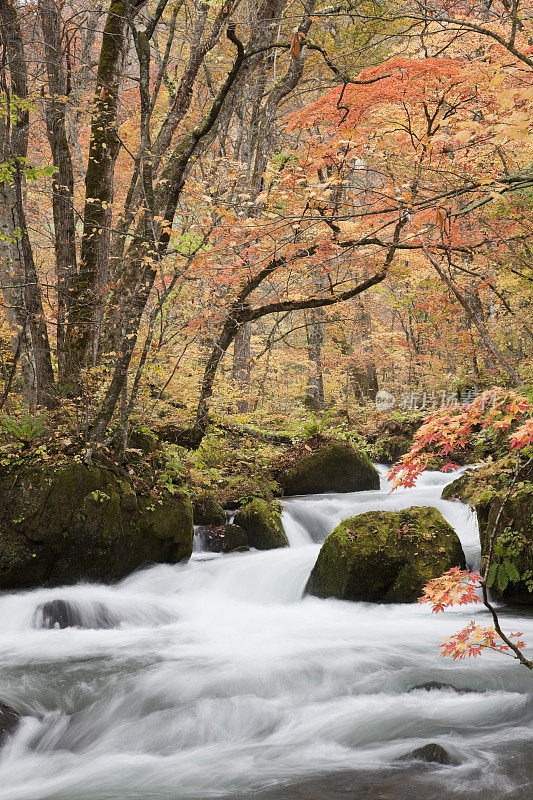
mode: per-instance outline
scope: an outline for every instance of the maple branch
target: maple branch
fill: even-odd
[[[529,669],[533,671],[533,661],[526,658],[517,646],[502,630],[496,610],[490,602],[488,598],[488,591],[485,581],[482,581],[481,584],[483,601],[483,605],[488,609],[491,614],[496,632],[509,649],[515,654],[514,658]]]
[[[385,266],[377,273],[370,278],[355,286],[337,295],[325,297],[311,298],[304,300],[292,300],[275,302],[262,306],[244,314],[244,321],[254,321],[271,313],[292,311],[324,307],[337,304],[350,299],[360,294],[373,286],[382,282],[387,276],[387,268],[391,261],[388,261],[387,266]]]

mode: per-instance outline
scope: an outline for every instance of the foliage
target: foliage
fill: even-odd
[[[463,629],[447,638],[440,647],[442,656],[449,656],[454,660],[480,656],[486,649],[512,656],[511,648],[503,642],[493,626],[479,626],[473,620]],[[522,633],[510,633],[509,636],[516,640],[516,646],[520,649],[525,649],[525,643],[519,639]]]
[[[418,602],[431,604],[433,612],[440,612],[451,606],[481,602],[477,593],[481,579],[479,573],[467,571],[454,567],[439,577],[429,582],[424,589],[424,593]]]
[[[419,599],[420,603],[431,605],[433,611],[437,613],[455,605],[466,605],[481,602],[479,595],[482,579],[478,573],[453,568],[438,578],[431,581],[425,586],[423,596]],[[472,621],[464,628],[445,639],[441,646],[441,653],[443,657],[448,656],[455,660],[480,656],[486,649],[512,656],[511,648],[504,642],[494,626],[481,626]],[[525,649],[525,643],[519,639],[522,633],[511,633],[507,636],[516,640],[516,648]]]
[[[303,434],[304,432],[304,438],[309,439],[314,438],[312,437],[323,435],[328,427],[328,423],[331,417],[331,411],[325,411],[320,418],[313,414],[311,415],[311,419],[304,427]]]
[[[450,456],[454,451],[464,449],[475,429],[490,429],[494,431],[508,431],[514,427],[509,439],[511,447],[516,449],[527,446],[530,442],[532,406],[527,399],[516,392],[498,387],[483,393],[466,406],[451,410],[447,409],[431,414],[415,434],[414,443],[409,451],[389,473],[394,486],[413,486],[417,478],[426,467],[430,459],[435,456]],[[453,461],[449,461],[442,469],[455,469]]]
[[[24,444],[29,444],[42,437],[46,430],[46,419],[45,415],[33,416],[29,414],[24,414],[18,419],[5,415],[0,415],[0,427],[12,438]]]

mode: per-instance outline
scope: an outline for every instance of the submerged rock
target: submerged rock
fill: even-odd
[[[91,603],[87,606],[81,606],[62,599],[56,599],[40,605],[37,609],[34,620],[36,627],[52,629],[57,627],[61,629],[72,627],[77,627],[89,629],[107,629],[115,627],[119,624],[119,620],[113,616],[103,603],[97,602]]]
[[[279,476],[278,480],[286,495],[301,495],[328,492],[350,492],[373,489],[379,489],[380,482],[378,473],[365,453],[356,450],[348,443],[341,441],[332,441],[314,452],[302,457],[292,466]]]
[[[278,502],[269,503],[260,499],[256,499],[239,510],[234,519],[235,524],[240,526],[246,533],[249,546],[261,550],[273,549],[290,546],[288,540],[281,523],[281,509]]]
[[[20,722],[20,718],[16,711],[8,705],[0,701],[0,746],[4,745],[14,733]]]
[[[465,568],[464,554],[457,534],[436,509],[427,507],[412,507],[399,512],[380,511],[368,512],[342,522],[325,540],[306,586],[306,593],[323,598],[334,597],[345,600],[376,602],[414,602],[419,598],[426,583],[454,566]]]
[[[458,689],[452,685],[435,681],[431,681],[415,686],[409,689],[408,692],[419,691],[452,691],[461,694],[465,694],[474,692],[477,693],[477,690],[471,689]]]
[[[449,755],[445,748],[438,744],[434,743],[429,743],[420,748],[416,749],[410,753],[403,756],[398,760],[413,760],[422,761],[428,763],[435,763],[443,765],[450,765],[458,763]]]
[[[189,498],[183,493],[164,494],[162,499],[137,495],[129,476],[101,466],[88,466],[75,462],[65,466],[53,467],[46,465],[17,469],[0,469],[0,589],[30,588],[35,586],[69,584],[80,580],[109,582],[121,579],[142,565],[153,563],[174,563],[191,556],[193,540],[192,506]]]
[[[209,492],[204,492],[197,497],[193,503],[193,516],[195,525],[210,526],[217,526],[224,525],[226,518],[226,514],[221,506]]]

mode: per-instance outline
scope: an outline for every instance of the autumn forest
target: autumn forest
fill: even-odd
[[[533,672],[533,5],[525,0],[152,0],[0,0],[0,800],[352,800],[426,800],[530,798],[533,791],[531,683]]]

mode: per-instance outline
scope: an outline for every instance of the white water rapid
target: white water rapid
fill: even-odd
[[[22,727],[0,754],[0,800],[377,800],[450,800],[454,798],[533,799],[532,739],[533,702],[531,674],[508,657],[490,654],[463,664],[440,658],[439,642],[472,618],[487,620],[477,606],[436,615],[418,605],[376,605],[301,597],[322,540],[341,519],[372,509],[396,509],[413,505],[435,505],[457,530],[471,565],[480,558],[475,518],[463,505],[439,500],[443,485],[454,477],[425,472],[416,488],[390,494],[384,478],[381,491],[291,498],[285,502],[284,523],[292,548],[215,557],[196,551],[188,565],[151,567],[112,587],[87,585],[0,595],[0,697],[23,715]],[[103,629],[37,629],[35,612],[43,602],[63,599],[77,607],[85,620],[97,620],[102,606],[119,627]],[[423,765],[396,759],[429,742],[443,745],[457,763],[453,766]],[[533,644],[533,617],[505,611],[505,628],[522,631]],[[430,681],[469,691],[415,689]]]

